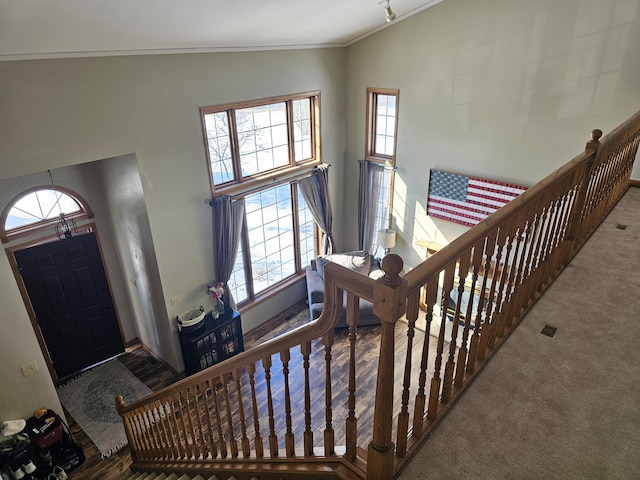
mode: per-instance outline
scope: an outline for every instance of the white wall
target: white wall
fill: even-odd
[[[0,284],[0,302],[3,306],[2,316],[0,322],[0,357],[2,365],[0,369],[0,421],[28,418],[38,409],[45,406],[61,414],[63,412],[48,370],[23,303],[15,300],[21,298],[15,280],[5,281],[9,274],[12,277],[10,264],[6,255],[0,255],[0,270],[3,280]],[[24,378],[20,367],[35,360],[39,370],[35,373]]]
[[[396,250],[411,267],[424,258],[424,251],[415,247],[415,241],[422,238],[443,243],[460,235],[466,229],[453,223],[428,218],[425,213],[429,170],[435,168],[529,185],[535,183],[582,151],[592,129],[599,128],[606,133],[640,109],[640,0],[542,0],[531,2],[507,0],[447,0],[349,47],[347,55],[347,129],[346,178],[356,179],[357,161],[364,153],[365,87],[400,88],[396,189],[394,200],[394,222],[399,235]],[[346,191],[347,219],[357,215],[355,191]],[[632,178],[640,178],[640,169],[637,165]],[[351,243],[356,244],[357,236],[351,231]]]
[[[142,324],[148,326],[149,316],[153,315],[164,360],[178,370],[182,367],[175,330],[175,316],[206,301],[204,285],[212,279],[213,266],[211,209],[203,201],[211,196],[198,107],[314,90],[321,90],[323,160],[333,165],[330,173],[331,193],[334,202],[342,203],[342,162],[345,142],[344,49],[324,49],[250,53],[174,55],[33,61],[0,62],[0,179],[11,181],[20,176],[92,161],[135,155],[148,218],[148,232],[141,224],[138,238],[126,255],[122,253],[130,224],[114,216],[111,226],[127,283],[136,275],[129,262],[137,254],[155,256],[159,277],[146,287],[154,296],[148,300],[152,305],[143,306],[144,295],[135,296],[127,284],[136,317],[143,315]],[[10,330],[18,348],[25,348],[24,356],[5,358],[9,350],[0,351],[0,362],[13,366],[4,373],[6,385],[24,383],[21,373],[14,368],[25,358],[32,359],[39,350],[15,281],[5,258],[0,265],[0,282],[6,315],[0,319],[0,328]],[[243,314],[243,327],[246,332],[305,296],[302,282],[294,288]],[[126,193],[111,183],[119,181],[114,167],[104,166],[99,174],[108,177],[102,187],[108,192],[105,208],[118,204],[117,195]],[[0,406],[0,420],[5,418],[5,411],[23,411],[25,416],[34,410],[20,403],[17,393]],[[336,208],[334,225],[338,244],[343,242],[341,209]],[[44,394],[33,398],[34,403],[47,403],[50,397]],[[177,306],[170,305],[170,298],[179,294],[183,301]],[[43,388],[50,393],[53,387],[50,380]],[[20,322],[19,330],[12,326],[13,321]]]
[[[176,336],[168,321],[160,283],[156,252],[154,247],[140,175],[134,154],[97,162],[99,168],[98,175],[103,181],[106,194],[105,209],[108,213],[124,281],[122,287],[127,290],[133,310],[134,325],[139,340],[161,358],[179,358],[181,354]]]

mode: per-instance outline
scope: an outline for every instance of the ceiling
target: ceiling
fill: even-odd
[[[13,60],[138,54],[205,52],[303,48],[336,47],[348,45],[389,25],[385,18],[385,0],[30,0],[0,0],[0,60]],[[391,0],[391,6],[397,17],[395,23],[443,0]]]

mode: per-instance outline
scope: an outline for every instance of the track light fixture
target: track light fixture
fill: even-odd
[[[386,21],[388,22],[392,22],[396,17],[396,15],[392,10],[390,6],[390,2],[387,0],[384,8],[386,15]]]

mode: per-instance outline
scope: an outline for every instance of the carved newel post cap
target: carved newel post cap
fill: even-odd
[[[381,267],[385,274],[385,276],[395,277],[399,275],[403,268],[403,262],[402,258],[398,254],[391,253],[383,257]]]
[[[603,134],[601,129],[595,129],[591,131],[591,140],[588,141],[586,145],[585,149],[587,152],[592,151],[597,151],[599,146],[600,146],[600,142],[599,140]]]
[[[126,407],[126,403],[122,395],[118,395],[115,400],[116,406],[116,410],[119,412],[122,408]]]

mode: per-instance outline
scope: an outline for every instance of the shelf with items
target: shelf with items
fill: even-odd
[[[57,478],[66,478],[67,474],[75,469],[85,461],[85,457],[82,446],[74,440],[68,427],[60,416],[48,409],[43,409],[38,417],[34,416],[27,420],[25,429],[8,441],[3,442],[0,448],[0,470],[9,478],[28,480],[40,480],[49,479],[52,474]]]
[[[244,347],[240,312],[231,309],[227,309],[217,318],[210,312],[206,314],[201,326],[194,330],[187,331],[183,330],[179,332],[180,340],[187,376],[209,367],[243,351]]]

